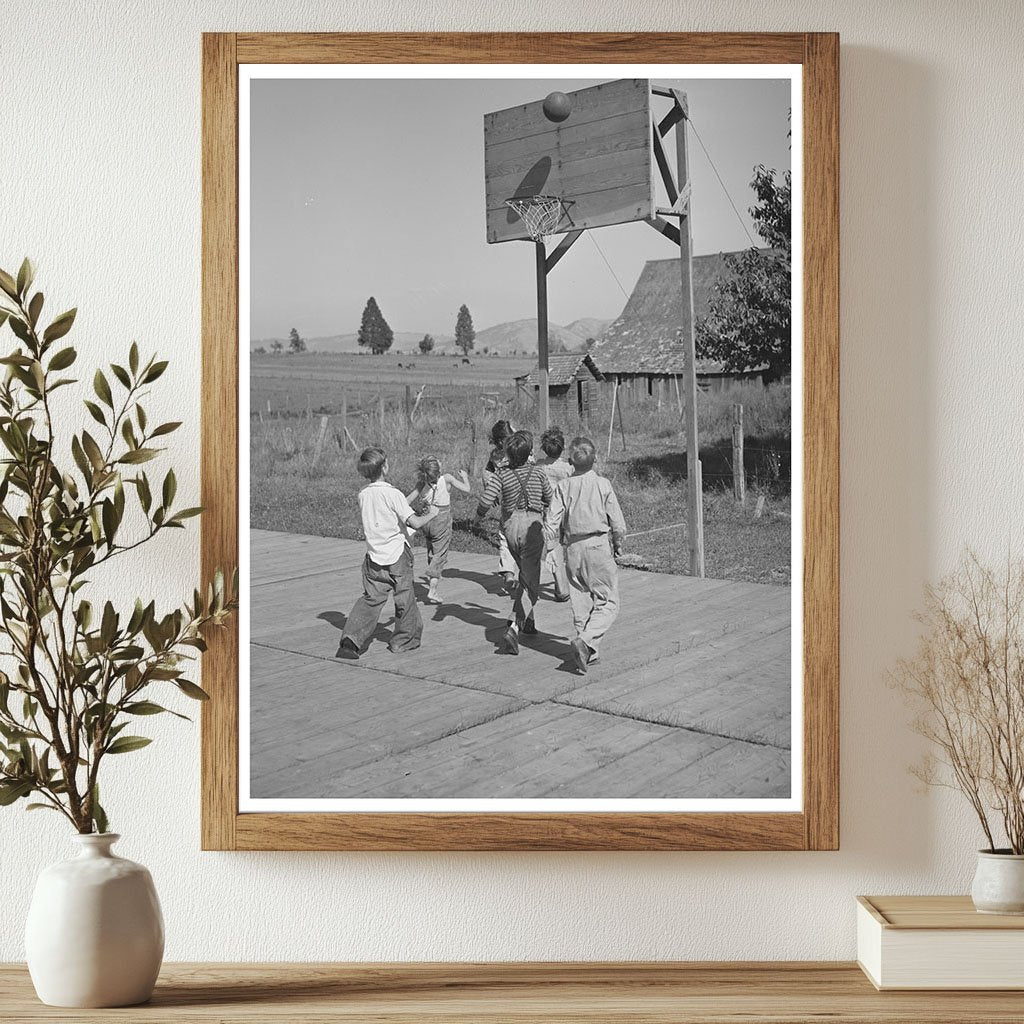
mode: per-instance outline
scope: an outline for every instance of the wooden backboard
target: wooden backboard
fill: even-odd
[[[543,95],[533,102],[484,115],[484,128],[487,241],[496,242],[530,238],[521,218],[505,205],[508,199],[539,195],[555,195],[569,203],[556,233],[644,219],[654,213],[650,85],[647,79],[622,79],[567,93],[571,104],[569,116],[559,124],[547,119],[543,110]]]

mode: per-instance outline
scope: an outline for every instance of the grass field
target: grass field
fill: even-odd
[[[529,368],[529,361],[481,357],[466,365],[447,357],[407,357],[331,356],[254,357],[250,423],[251,525],[257,528],[344,538],[361,537],[355,493],[364,482],[355,471],[355,452],[343,433],[340,417],[344,390],[348,430],[357,445],[380,444],[389,454],[392,482],[405,491],[414,485],[416,462],[426,454],[437,456],[446,470],[481,469],[488,455],[487,433],[495,418],[509,418],[515,426],[536,430],[534,403],[517,396],[510,379]],[[708,576],[765,583],[790,583],[789,387],[748,385],[725,392],[698,395],[698,411],[704,484],[705,556]],[[631,535],[626,547],[656,572],[687,573],[685,455],[677,408],[671,403],[627,395],[623,403],[626,448],[616,422],[611,454],[606,459],[610,398],[604,393],[592,403],[590,433],[599,448],[598,471],[612,479]],[[474,523],[476,497],[454,492],[455,548],[481,552],[493,550],[496,520]],[[746,505],[736,506],[731,493],[731,441],[732,403],[744,404],[748,493]],[[406,383],[416,392],[426,386],[411,429],[402,411]],[[569,438],[581,428],[575,417],[561,426]],[[324,445],[318,444],[325,416]]]

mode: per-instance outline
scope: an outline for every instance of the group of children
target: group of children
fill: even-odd
[[[583,673],[598,660],[600,643],[617,616],[619,604],[616,558],[621,553],[627,529],[611,482],[594,472],[595,446],[586,436],[573,439],[566,453],[563,431],[552,427],[541,438],[542,459],[533,458],[534,438],[527,430],[514,431],[508,421],[498,421],[490,433],[493,447],[486,469],[476,517],[481,518],[497,506],[500,517],[498,569],[514,602],[501,645],[507,654],[518,655],[521,635],[536,635],[535,609],[539,600],[542,563],[552,571],[556,601],[570,602],[575,631],[568,653],[577,671]],[[395,627],[388,648],[395,653],[420,647],[423,625],[414,594],[411,531],[421,531],[427,547],[428,602],[439,602],[438,588],[452,539],[451,488],[471,492],[468,475],[443,473],[436,458],[421,460],[417,486],[406,495],[387,482],[388,461],[381,448],[371,447],[361,452],[356,469],[370,482],[357,495],[368,549],[362,566],[363,592],[346,621],[338,656],[357,659],[367,644],[389,595],[395,598]]]

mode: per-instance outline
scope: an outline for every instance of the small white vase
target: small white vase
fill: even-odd
[[[979,851],[977,868],[971,890],[971,894],[976,910],[982,913],[1024,915],[1024,855],[1017,855],[1008,851]]]
[[[145,867],[114,855],[110,847],[121,837],[111,833],[73,836],[82,848],[78,856],[45,868],[38,878],[26,924],[26,954],[29,971],[39,999],[47,1005],[82,1008],[128,1006],[146,1001],[152,993],[162,962],[164,939],[162,914],[150,873]]]

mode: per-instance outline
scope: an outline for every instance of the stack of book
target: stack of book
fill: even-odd
[[[968,896],[912,896],[862,897],[858,897],[857,920],[858,963],[879,990],[897,989],[1024,989],[1024,916],[979,914]]]

